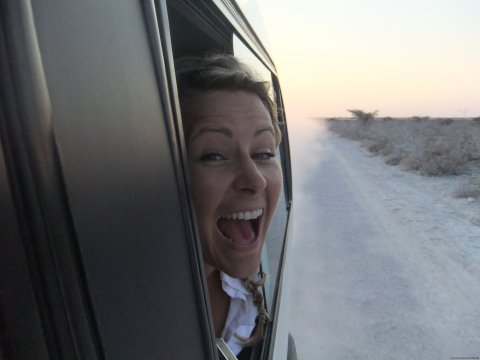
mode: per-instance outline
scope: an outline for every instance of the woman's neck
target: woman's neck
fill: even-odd
[[[218,269],[214,269],[206,274],[208,287],[213,320],[214,324],[215,336],[220,337],[224,327],[228,313],[230,304],[230,299],[226,293],[224,292],[221,284],[220,273]]]

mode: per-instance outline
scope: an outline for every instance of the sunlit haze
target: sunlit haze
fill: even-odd
[[[379,110],[379,116],[405,117],[410,116],[465,117],[480,116],[480,0],[407,0],[399,1],[377,0],[258,0],[241,0],[241,6],[260,33],[266,33],[266,44],[273,56],[281,82],[288,118],[350,116],[346,109]],[[264,29],[256,23],[261,15]]]

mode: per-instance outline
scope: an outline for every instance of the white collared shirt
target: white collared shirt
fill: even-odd
[[[255,326],[255,321],[258,314],[258,309],[254,303],[252,294],[246,289],[242,280],[228,276],[228,275],[221,272],[220,277],[223,289],[230,298],[230,306],[225,325],[221,336],[225,341],[235,355],[239,354],[243,347],[240,343],[240,341],[235,335],[244,338],[249,338]]]

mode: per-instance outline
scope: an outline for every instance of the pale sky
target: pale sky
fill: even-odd
[[[248,17],[256,24],[260,14],[264,24],[269,47],[278,71],[287,112],[289,119],[322,116],[350,116],[346,109],[379,110],[379,116],[428,116],[447,117],[480,116],[480,0],[249,0],[239,0]]]

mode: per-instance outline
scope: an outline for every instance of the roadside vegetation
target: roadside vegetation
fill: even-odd
[[[468,198],[480,198],[480,118],[464,118],[460,119],[423,117],[417,116],[406,118],[378,117],[378,111],[368,113],[361,110],[348,110],[354,116],[350,118],[328,118],[329,129],[343,137],[360,141],[363,146],[373,153],[384,156],[386,164],[397,165],[406,170],[414,171],[427,176],[444,176],[469,174],[467,183],[457,191],[456,196]]]

